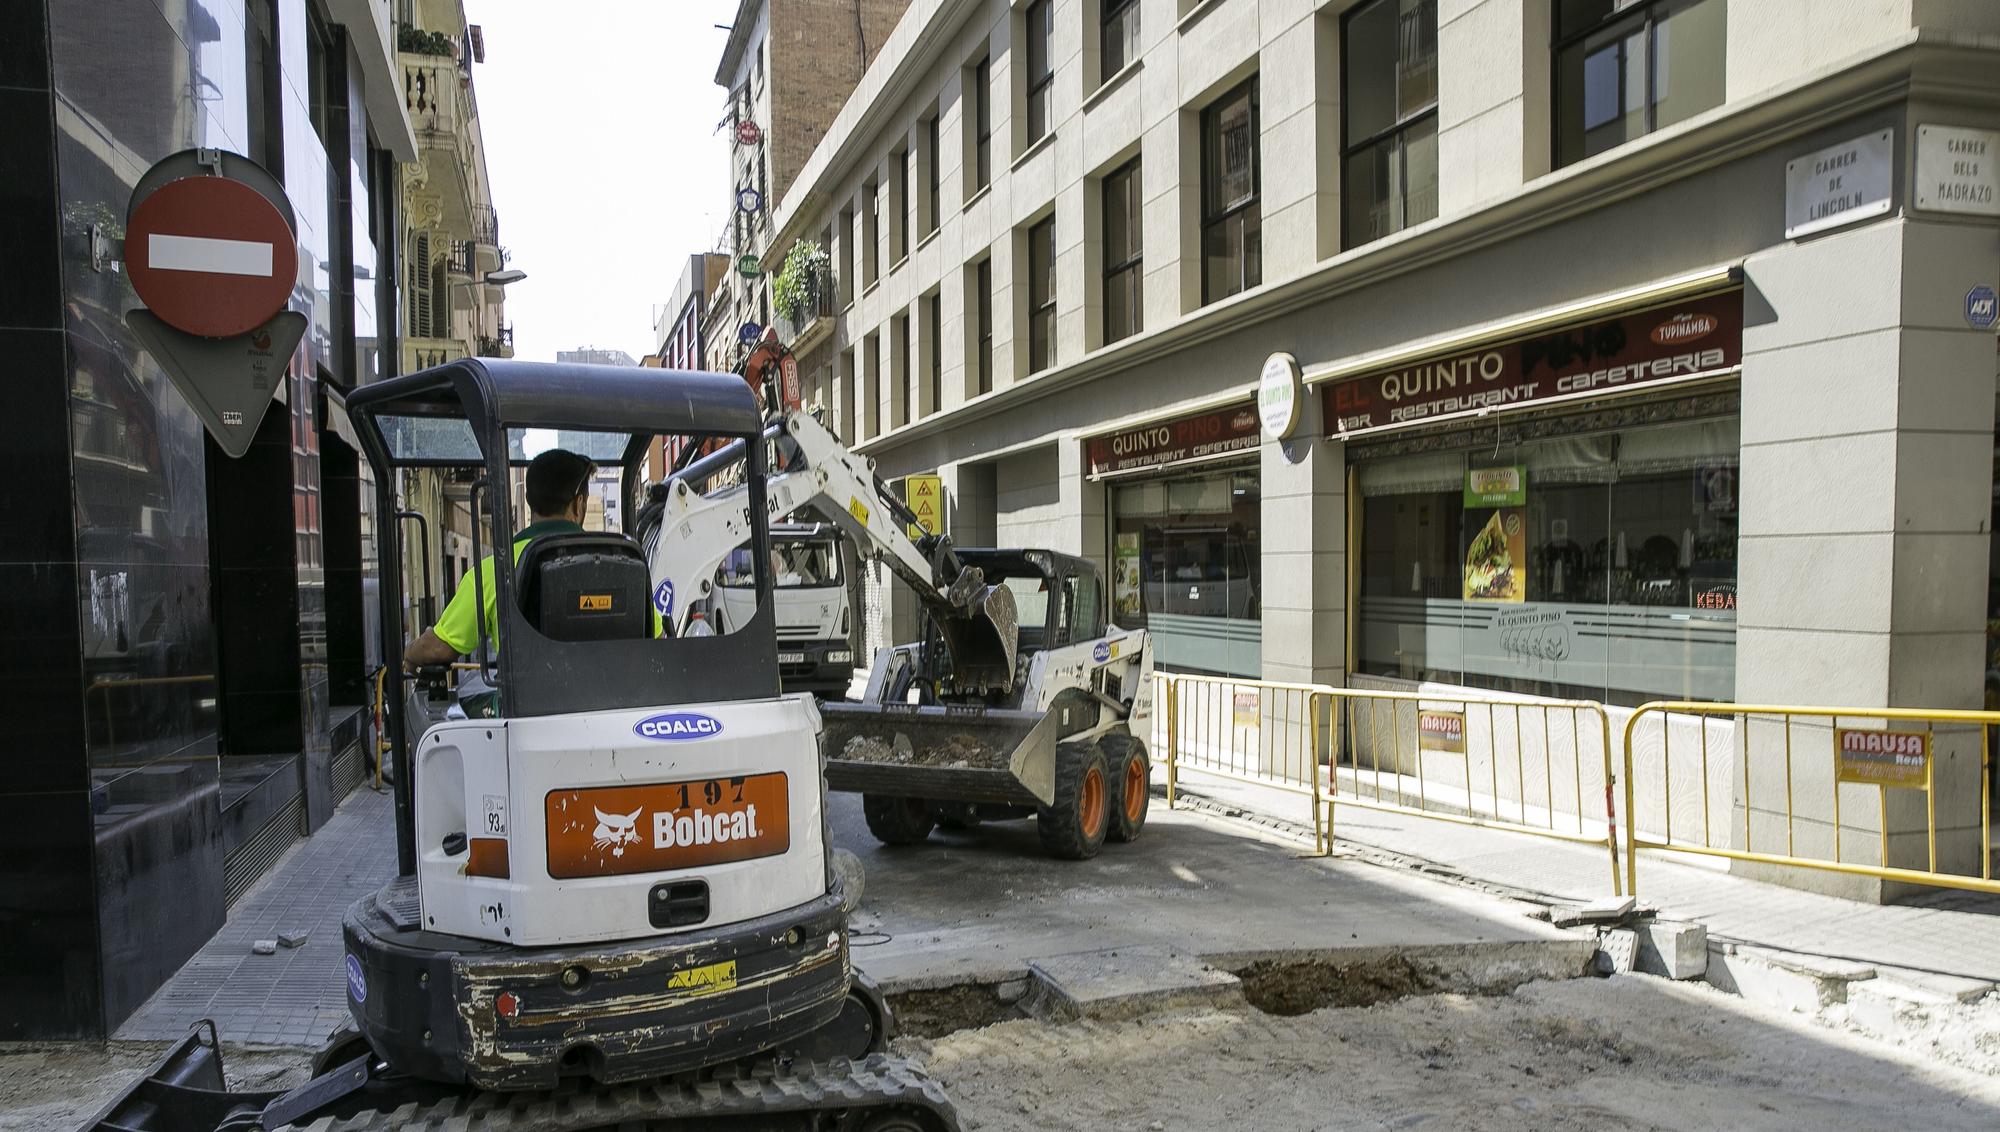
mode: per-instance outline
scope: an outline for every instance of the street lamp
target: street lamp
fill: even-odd
[[[487,284],[503,286],[522,281],[528,276],[524,270],[510,268],[487,273],[483,279]]]

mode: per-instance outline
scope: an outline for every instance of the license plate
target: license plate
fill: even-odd
[[[548,872],[552,878],[565,879],[670,871],[779,855],[789,849],[789,807],[786,775],[778,773],[631,786],[551,791],[545,799]]]
[[[778,662],[782,664],[800,664],[805,662],[806,657],[804,653],[800,652],[780,652],[778,655]]]

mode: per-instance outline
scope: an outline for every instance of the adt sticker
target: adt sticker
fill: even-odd
[[[662,617],[671,617],[673,608],[674,592],[673,584],[670,579],[661,582],[654,592],[653,601],[656,608]]]
[[[1093,658],[1095,662],[1100,664],[1108,662],[1111,656],[1111,649],[1108,642],[1099,641],[1093,649]]]
[[[347,954],[345,964],[349,994],[357,1004],[365,1002],[367,995],[367,983],[361,964],[353,954]]]
[[[1965,317],[1969,325],[1979,329],[1992,329],[2000,319],[2000,296],[1996,296],[1995,288],[1985,284],[1974,285],[1967,294],[1965,304]]]

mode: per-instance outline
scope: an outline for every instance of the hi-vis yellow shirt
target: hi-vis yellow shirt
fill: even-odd
[[[472,654],[478,645],[478,632],[474,609],[476,591],[472,573],[468,570],[433,628],[435,636],[461,654]],[[558,519],[533,523],[517,533],[512,544],[513,561],[517,564],[527,545],[542,534],[580,533],[584,529],[571,521]],[[476,566],[480,573],[478,585],[483,588],[484,616],[488,639],[497,641],[496,585],[493,560],[489,554]]]

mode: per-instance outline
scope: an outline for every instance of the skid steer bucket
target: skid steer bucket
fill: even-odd
[[[1042,712],[971,707],[828,703],[821,705],[827,786],[835,790],[946,801],[1053,805],[1055,788],[1056,717]]]

